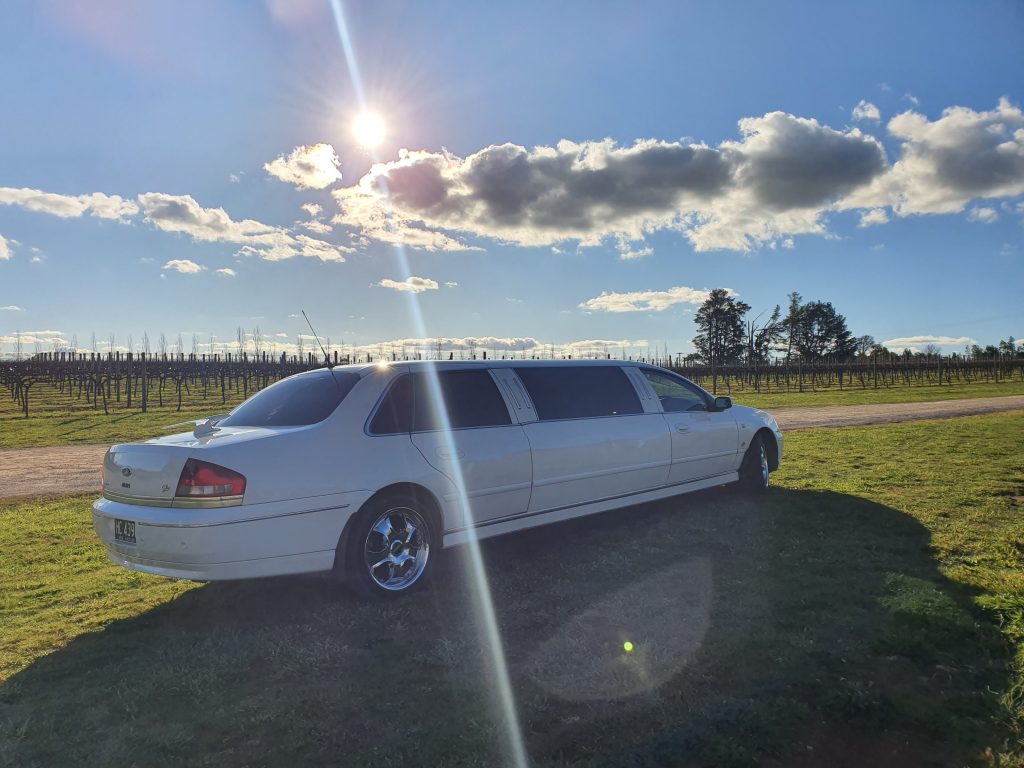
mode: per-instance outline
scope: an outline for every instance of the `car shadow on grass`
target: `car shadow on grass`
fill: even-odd
[[[719,489],[484,541],[480,549],[511,680],[523,743],[533,765],[789,765],[851,766],[962,765],[1005,739],[998,694],[1008,687],[1008,658],[996,631],[971,609],[970,596],[938,574],[926,528],[897,510],[841,493],[776,489],[757,500]],[[426,590],[383,604],[362,604],[320,576],[205,585],[140,615],[110,624],[103,632],[78,637],[0,686],[0,765],[497,765],[509,763],[510,750],[469,549],[448,552]]]

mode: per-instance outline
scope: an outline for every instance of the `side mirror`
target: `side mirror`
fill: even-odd
[[[732,401],[730,397],[726,396],[720,396],[715,398],[714,404],[716,411],[722,411],[732,407]]]

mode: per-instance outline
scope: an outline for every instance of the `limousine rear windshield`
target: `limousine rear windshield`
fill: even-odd
[[[227,418],[219,423],[224,426],[247,427],[278,427],[311,425],[324,420],[334,411],[359,380],[359,376],[354,372],[322,370],[284,379],[259,392],[236,408]]]
[[[621,369],[613,366],[567,366],[557,367],[515,368],[516,372],[526,387],[541,420],[551,420],[598,417],[643,413],[643,409],[634,387]]]

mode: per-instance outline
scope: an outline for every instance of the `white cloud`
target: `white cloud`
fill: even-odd
[[[353,351],[361,355],[390,355],[393,351],[401,357],[403,350],[409,355],[420,354],[430,357],[440,352],[445,358],[453,352],[457,358],[474,352],[478,354],[485,350],[490,354],[546,357],[619,355],[624,348],[628,352],[645,351],[649,345],[646,339],[588,339],[563,342],[547,342],[531,337],[484,337],[471,337],[402,338],[387,340],[354,346],[346,344],[346,351]]]
[[[401,281],[396,280],[386,277],[377,284],[382,288],[390,288],[396,291],[403,291],[407,293],[422,293],[425,291],[436,291],[438,287],[436,280],[432,280],[428,277],[418,277],[413,275]]]
[[[11,259],[13,254],[11,246],[14,241],[6,239],[4,236],[0,235],[0,261],[9,260]]]
[[[489,146],[464,159],[447,152],[401,151],[397,161],[375,164],[356,185],[332,192],[342,211],[334,220],[375,239],[440,250],[466,249],[466,245],[447,233],[462,233],[528,246],[552,246],[571,239],[586,247],[596,245],[606,238],[635,243],[660,228],[682,230],[698,250],[733,249],[746,250],[789,235],[825,231],[820,216],[829,205],[882,174],[888,166],[880,143],[856,129],[837,131],[812,120],[777,112],[739,121],[742,141],[724,142],[716,149],[702,144],[643,140],[622,148],[610,140],[577,143],[563,140],[554,147]],[[633,256],[645,252],[626,249]]]
[[[338,350],[339,354],[355,354],[364,360],[368,354],[375,359],[419,355],[427,359],[452,356],[456,359],[467,359],[474,354],[479,358],[486,352],[488,358],[501,357],[585,357],[598,357],[648,354],[649,342],[645,339],[588,339],[559,342],[549,342],[530,337],[481,337],[399,338],[360,344],[337,343],[345,334],[332,334],[329,350]],[[310,333],[292,336],[282,331],[272,335],[263,333],[264,348],[272,348],[278,353],[295,354],[298,350],[298,338],[303,341],[305,352],[316,348],[316,341]],[[233,352],[237,350],[237,340],[225,340],[213,343],[213,352]],[[251,334],[246,334],[246,348],[252,350]],[[203,350],[209,349],[209,343],[203,342]],[[328,347],[327,339],[322,337],[321,341]]]
[[[240,175],[235,173],[230,173],[228,178],[231,183],[239,183],[241,180]]]
[[[31,348],[37,345],[45,348],[62,347],[69,347],[69,342],[61,331],[48,330],[40,331],[25,331],[18,334],[0,335],[0,345],[16,345],[19,340],[24,351],[31,352]]]
[[[107,195],[103,193],[92,193],[74,196],[65,195],[27,188],[0,187],[0,204],[17,205],[33,211],[46,213],[63,218],[77,218],[88,212],[97,218],[120,220],[137,214],[139,209],[137,204],[116,195]]]
[[[333,230],[332,226],[324,222],[319,218],[323,208],[319,204],[313,203],[306,203],[300,207],[310,216],[310,220],[295,222],[300,226],[310,231],[320,234],[326,234]]]
[[[232,278],[236,276],[237,272],[231,268],[220,268],[215,270],[216,273],[226,277]]]
[[[203,208],[189,195],[174,196],[162,193],[144,193],[138,198],[147,221],[162,231],[186,234],[198,241],[235,243],[242,246],[239,250],[240,255],[253,255],[269,261],[276,261],[302,256],[328,261],[345,261],[344,253],[353,252],[352,248],[333,244],[301,234],[293,235],[288,229],[264,224],[254,220],[235,221],[221,208]]]
[[[623,235],[619,235],[616,239],[616,247],[621,260],[632,260],[641,258],[652,255],[654,251],[652,247],[645,245],[641,240],[636,247]]]
[[[291,183],[300,188],[322,189],[335,183],[341,179],[342,175],[338,167],[340,161],[332,145],[323,143],[313,145],[296,147],[288,157],[282,156],[264,165],[265,170],[271,175],[287,183]]]
[[[993,223],[999,219],[998,213],[994,208],[988,207],[975,207],[969,210],[967,217],[969,221],[988,224]]]
[[[710,294],[708,290],[698,290],[683,286],[679,286],[664,291],[604,292],[578,305],[583,310],[617,313],[651,311],[661,311],[678,304],[687,304],[698,305],[706,301]],[[726,289],[733,295],[732,289]]]
[[[852,110],[852,116],[854,120],[861,120],[878,121],[882,118],[878,107],[872,103],[862,99]]]
[[[905,99],[915,106],[917,106],[920,104],[920,100],[914,95],[908,92],[903,95],[904,100]]]
[[[863,228],[887,223],[889,220],[889,216],[884,208],[874,208],[863,212],[860,217],[858,227]]]
[[[6,306],[0,306],[0,312],[21,312],[25,311],[22,307],[15,305],[8,305]]]
[[[162,268],[164,270],[170,270],[185,274],[196,274],[206,270],[206,267],[187,259],[173,259],[165,263]]]
[[[444,284],[448,288],[453,288],[458,287],[458,282],[454,281],[449,281]]]
[[[885,175],[878,178],[869,186],[850,195],[839,207],[850,208],[892,206],[897,215],[959,213],[973,200],[1024,195],[1024,112],[1003,98],[994,110],[981,112],[963,107],[948,107],[937,120],[932,121],[918,112],[908,111],[894,117],[888,123],[889,134],[903,141],[899,158]]]
[[[939,346],[948,346],[963,347],[967,345],[977,343],[975,339],[965,336],[957,337],[926,335],[900,337],[883,341],[882,345],[893,351],[901,351],[905,349],[917,351],[923,346],[931,344]]]
[[[319,234],[326,234],[333,231],[333,227],[330,225],[318,220],[310,220],[306,221],[298,222],[298,225],[312,232]]]

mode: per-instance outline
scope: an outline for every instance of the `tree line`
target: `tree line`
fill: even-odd
[[[940,347],[931,343],[921,351],[905,350],[896,354],[877,342],[871,335],[853,336],[846,319],[829,301],[805,301],[800,292],[789,293],[786,313],[778,303],[771,312],[764,311],[752,319],[747,319],[752,307],[724,288],[713,290],[694,316],[698,332],[693,341],[696,351],[683,359],[688,364],[702,363],[713,366],[740,364],[756,365],[774,360],[815,362],[826,359],[844,361],[862,358],[936,358],[942,355]],[[964,359],[1024,358],[1024,348],[1011,336],[1006,340],[983,348],[977,345],[968,345],[963,352]],[[950,356],[959,359],[959,352]]]

